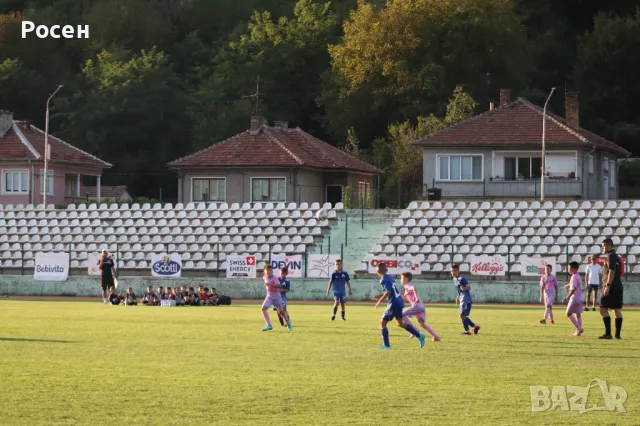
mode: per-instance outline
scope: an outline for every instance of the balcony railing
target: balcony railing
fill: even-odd
[[[442,198],[539,198],[541,194],[541,179],[521,180],[493,180],[485,179],[481,181],[461,182],[453,182],[433,181],[431,185],[424,185],[428,187],[442,188]],[[583,182],[579,179],[551,179],[547,178],[545,181],[545,196],[553,198],[572,198],[579,199],[583,198]]]

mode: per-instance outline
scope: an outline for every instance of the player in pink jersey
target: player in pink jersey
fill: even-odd
[[[582,282],[579,274],[578,273],[579,266],[578,262],[574,261],[569,264],[569,271],[571,275],[570,283],[563,288],[569,290],[569,294],[563,299],[563,303],[569,299],[566,312],[566,316],[576,328],[576,332],[572,336],[579,336],[583,334],[582,321],[581,315],[583,308],[584,298],[582,288]]]
[[[544,303],[545,307],[546,307],[544,317],[539,323],[544,324],[549,316],[552,325],[554,322],[552,307],[554,300],[557,304],[558,291],[557,286],[557,280],[556,276],[552,274],[552,265],[545,265],[545,272],[540,281],[540,302]]]
[[[417,319],[421,327],[427,331],[432,337],[432,341],[440,341],[439,337],[431,327],[426,324],[426,312],[424,304],[420,298],[411,282],[412,280],[412,273],[406,272],[401,274],[401,282],[404,287],[404,293],[403,298],[408,301],[411,305],[409,308],[404,309],[403,314],[403,321],[409,325],[413,325],[409,318],[415,316]],[[411,333],[410,338],[414,337]]]
[[[267,293],[266,297],[261,308],[263,316],[267,325],[263,330],[264,331],[272,330],[272,326],[268,310],[272,305],[279,314],[285,319],[290,332],[292,329],[292,325],[286,312],[283,307],[283,302],[281,294],[281,285],[278,277],[274,276],[272,266],[267,264],[264,268],[263,278]]]

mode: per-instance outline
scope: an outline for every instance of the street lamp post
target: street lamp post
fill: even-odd
[[[543,112],[543,119],[542,142],[542,147],[541,170],[541,202],[545,201],[544,200],[545,192],[545,176],[546,168],[545,159],[546,161],[545,154],[545,146],[546,128],[546,124],[547,118],[546,113],[547,105],[549,101],[555,90],[555,87],[552,87],[544,105]]]
[[[46,209],[47,204],[48,174],[48,168],[49,146],[48,142],[49,126],[49,104],[51,100],[63,86],[59,85],[52,95],[47,99],[46,108],[45,131],[44,164],[43,190],[43,209],[47,210]]]

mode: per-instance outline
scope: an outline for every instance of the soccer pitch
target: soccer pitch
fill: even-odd
[[[390,324],[392,351],[382,351],[378,320],[384,309],[366,305],[347,305],[347,321],[329,321],[331,305],[289,303],[294,327],[291,333],[274,321],[274,331],[261,332],[264,325],[258,304],[235,304],[229,307],[176,308],[105,306],[98,302],[48,302],[7,300],[0,302],[0,392],[3,397],[0,413],[0,424],[90,424],[97,425],[160,424],[452,424],[640,424],[640,395],[639,350],[640,334],[640,310],[624,310],[623,341],[601,341],[596,338],[604,329],[598,312],[584,313],[584,337],[570,337],[573,330],[560,305],[555,309],[556,325],[538,325],[543,307],[475,306],[470,317],[483,327],[478,336],[463,336],[456,306],[427,306],[427,321],[442,338],[440,342],[428,341],[423,350],[394,324]],[[530,386],[586,386],[595,377],[624,388],[628,394],[626,413],[561,411],[532,413]],[[588,405],[605,405],[597,387],[589,393]]]

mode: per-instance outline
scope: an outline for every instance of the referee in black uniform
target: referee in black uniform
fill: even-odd
[[[621,339],[620,335],[623,319],[622,315],[623,299],[623,288],[621,278],[621,261],[614,249],[613,242],[610,238],[606,238],[601,245],[603,253],[606,254],[606,260],[605,267],[609,270],[605,278],[604,276],[604,286],[601,299],[600,310],[603,320],[605,328],[605,334],[599,337],[601,339],[612,339],[611,330],[611,318],[609,314],[610,309],[614,309],[616,331],[615,336],[616,339]]]

